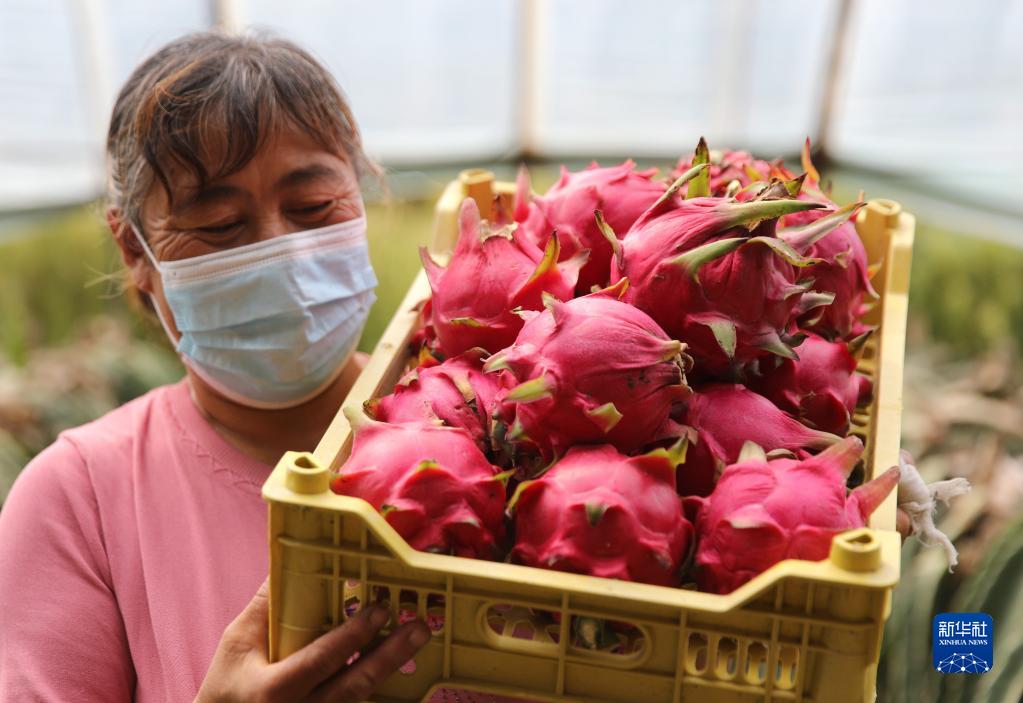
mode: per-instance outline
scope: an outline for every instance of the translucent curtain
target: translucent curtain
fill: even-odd
[[[142,3],[125,0],[6,0],[0,4],[0,211],[37,208],[89,200],[101,192],[104,181],[103,147],[106,124],[116,91],[140,60],[167,41],[183,33],[209,26],[206,0],[189,0],[170,3]]]
[[[310,48],[333,72],[350,100],[365,137],[368,149],[383,162],[402,164],[494,159],[517,152],[517,44],[519,32],[519,3],[514,0],[479,2],[472,0],[390,0],[386,2],[291,0],[285,7],[275,0],[248,0],[245,19],[254,26],[269,28]]]
[[[361,0],[238,0],[242,21],[293,39],[324,60],[350,98],[371,152],[389,166],[452,162],[479,162],[530,153],[557,158],[622,155],[668,158],[689,151],[701,134],[714,146],[745,147],[768,156],[793,152],[819,129],[840,0],[675,0],[394,0],[372,3]],[[910,177],[919,182],[1005,202],[1023,156],[1023,0],[990,0],[982,4],[948,0],[852,0],[827,147],[839,161]],[[211,0],[165,2],[129,0],[7,0],[0,4],[0,210],[93,197],[102,187],[102,133],[113,96],[136,64],[172,37],[210,26]]]
[[[673,154],[690,151],[701,134],[714,146],[743,146],[767,153],[796,149],[815,128],[824,70],[836,3],[792,0],[724,0],[720,2],[636,0],[626,3],[609,0],[567,0],[545,3],[540,25],[538,93],[540,97],[539,151],[552,154]]]
[[[832,154],[841,161],[905,175],[921,182],[988,199],[1015,198],[1020,182],[1019,165],[1023,159],[1023,3],[1018,0],[990,0],[984,3],[966,3],[953,0],[906,0],[896,3],[880,0],[860,0],[854,7],[845,79],[833,127]]]

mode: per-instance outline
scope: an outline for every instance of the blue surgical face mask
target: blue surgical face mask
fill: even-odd
[[[158,262],[140,232],[133,227],[135,234],[161,277],[164,294],[180,336],[175,345],[185,364],[209,385],[229,399],[247,406],[268,409],[291,407],[303,403],[326,389],[339,375],[347,358],[355,349],[375,297],[376,278],[368,256],[365,216],[354,220],[277,237],[241,247],[176,261]],[[167,333],[175,341],[158,305],[154,305]]]

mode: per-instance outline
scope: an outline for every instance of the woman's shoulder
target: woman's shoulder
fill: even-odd
[[[96,452],[123,450],[134,445],[143,434],[166,423],[171,399],[188,393],[186,381],[182,380],[176,383],[157,387],[89,422],[62,432],[59,437],[73,443],[84,455]]]
[[[56,441],[37,455],[23,470],[16,483],[39,483],[41,488],[55,484],[74,485],[82,481],[90,481],[90,477],[83,475],[96,466],[121,466],[132,457],[135,444],[150,425],[164,423],[168,396],[187,391],[180,382],[154,389],[108,412],[95,420],[61,432]]]

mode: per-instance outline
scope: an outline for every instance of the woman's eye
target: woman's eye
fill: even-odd
[[[207,233],[216,234],[225,234],[241,224],[240,221],[236,221],[218,225],[214,225],[198,227],[197,230]]]
[[[323,201],[325,202],[316,203],[311,205],[295,208],[291,211],[295,214],[302,215],[312,215],[319,214],[327,210],[331,206],[333,205],[334,201]]]

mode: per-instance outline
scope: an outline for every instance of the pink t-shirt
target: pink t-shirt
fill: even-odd
[[[115,703],[119,701],[191,701],[197,693],[224,629],[253,597],[268,572],[267,511],[260,489],[272,469],[242,454],[219,436],[199,413],[184,381],[154,390],[91,423],[65,432],[22,471],[0,513],[0,701],[62,701]],[[515,703],[502,697],[440,691],[432,702]]]
[[[189,701],[194,698],[224,629],[250,600],[268,572],[267,508],[259,492],[271,469],[239,452],[219,436],[198,412],[184,381],[155,390],[91,423],[63,433],[54,444],[33,460],[18,478],[0,514],[0,701]]]

